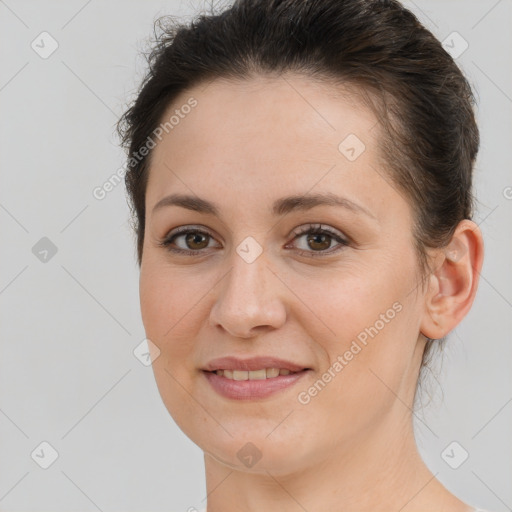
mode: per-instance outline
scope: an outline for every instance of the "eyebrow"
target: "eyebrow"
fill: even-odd
[[[318,206],[335,206],[342,207],[356,213],[361,213],[374,219],[377,220],[374,214],[364,207],[346,198],[330,193],[313,193],[315,194],[294,195],[278,199],[273,203],[272,212],[274,216],[283,216],[293,211],[306,211]],[[196,196],[181,194],[172,194],[159,200],[153,208],[152,213],[164,207],[173,206],[177,206],[201,213],[217,216],[219,216],[220,209],[216,204]]]

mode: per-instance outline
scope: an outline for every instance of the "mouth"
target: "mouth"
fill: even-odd
[[[213,390],[225,398],[237,400],[264,399],[280,391],[288,389],[311,372],[312,368],[273,357],[262,357],[243,360],[231,357],[211,361],[202,371]]]
[[[255,380],[264,380],[276,378],[280,376],[285,376],[298,373],[304,371],[309,370],[309,367],[299,371],[292,371],[286,368],[263,368],[263,369],[248,371],[243,370],[219,369],[208,373],[214,373],[219,376],[223,377],[230,380],[240,381]]]

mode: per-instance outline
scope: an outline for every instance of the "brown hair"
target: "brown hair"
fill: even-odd
[[[118,131],[128,154],[129,165],[125,178],[134,231],[137,237],[138,265],[142,261],[145,215],[145,197],[151,152],[141,158],[139,151],[160,123],[163,114],[178,94],[203,82],[218,78],[238,80],[249,79],[256,74],[278,74],[291,71],[334,86],[339,85],[357,92],[377,116],[382,132],[379,143],[387,178],[408,200],[415,214],[414,237],[423,276],[427,273],[426,247],[446,247],[460,221],[471,218],[473,212],[472,173],[479,145],[479,134],[473,110],[474,99],[470,85],[457,65],[433,34],[422,25],[413,13],[394,0],[235,0],[224,12],[199,15],[187,25],[175,23],[173,18],[163,17],[156,21],[161,31],[148,58],[149,70],[142,83],[135,101],[119,120]],[[431,347],[428,343],[424,355],[424,362]]]

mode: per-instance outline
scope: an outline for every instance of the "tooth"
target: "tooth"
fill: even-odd
[[[249,380],[261,380],[266,379],[266,371],[265,369],[261,369],[261,370],[254,371],[250,371],[248,372],[248,376]]]
[[[233,380],[239,381],[248,380],[249,376],[248,377],[249,372],[247,371],[233,370]]]
[[[280,375],[286,376],[292,373],[294,373],[287,369],[270,368],[252,371],[234,370],[216,370],[216,374],[224,377],[228,379],[239,381],[250,380],[262,380],[270,378],[274,378]]]
[[[269,378],[277,377],[279,374],[279,369],[277,368],[270,368],[266,369],[266,377]]]

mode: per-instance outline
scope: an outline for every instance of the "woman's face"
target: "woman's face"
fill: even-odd
[[[184,92],[163,117],[163,122],[176,115],[154,149],[147,188],[145,234],[140,279],[141,311],[146,334],[161,352],[152,362],[157,384],[167,409],[183,431],[210,456],[228,466],[254,472],[269,470],[283,475],[324,460],[336,450],[349,451],[366,439],[377,439],[384,429],[405,429],[411,413],[403,404],[412,401],[424,342],[420,332],[424,306],[412,233],[412,213],[405,199],[396,191],[379,162],[376,138],[379,132],[374,115],[355,100],[301,77],[291,75],[275,79],[261,77],[245,82],[216,81]],[[164,199],[171,195],[191,196],[180,205]],[[321,234],[307,231],[321,224]],[[174,237],[178,227],[190,230]],[[278,372],[288,366],[297,373]]]

